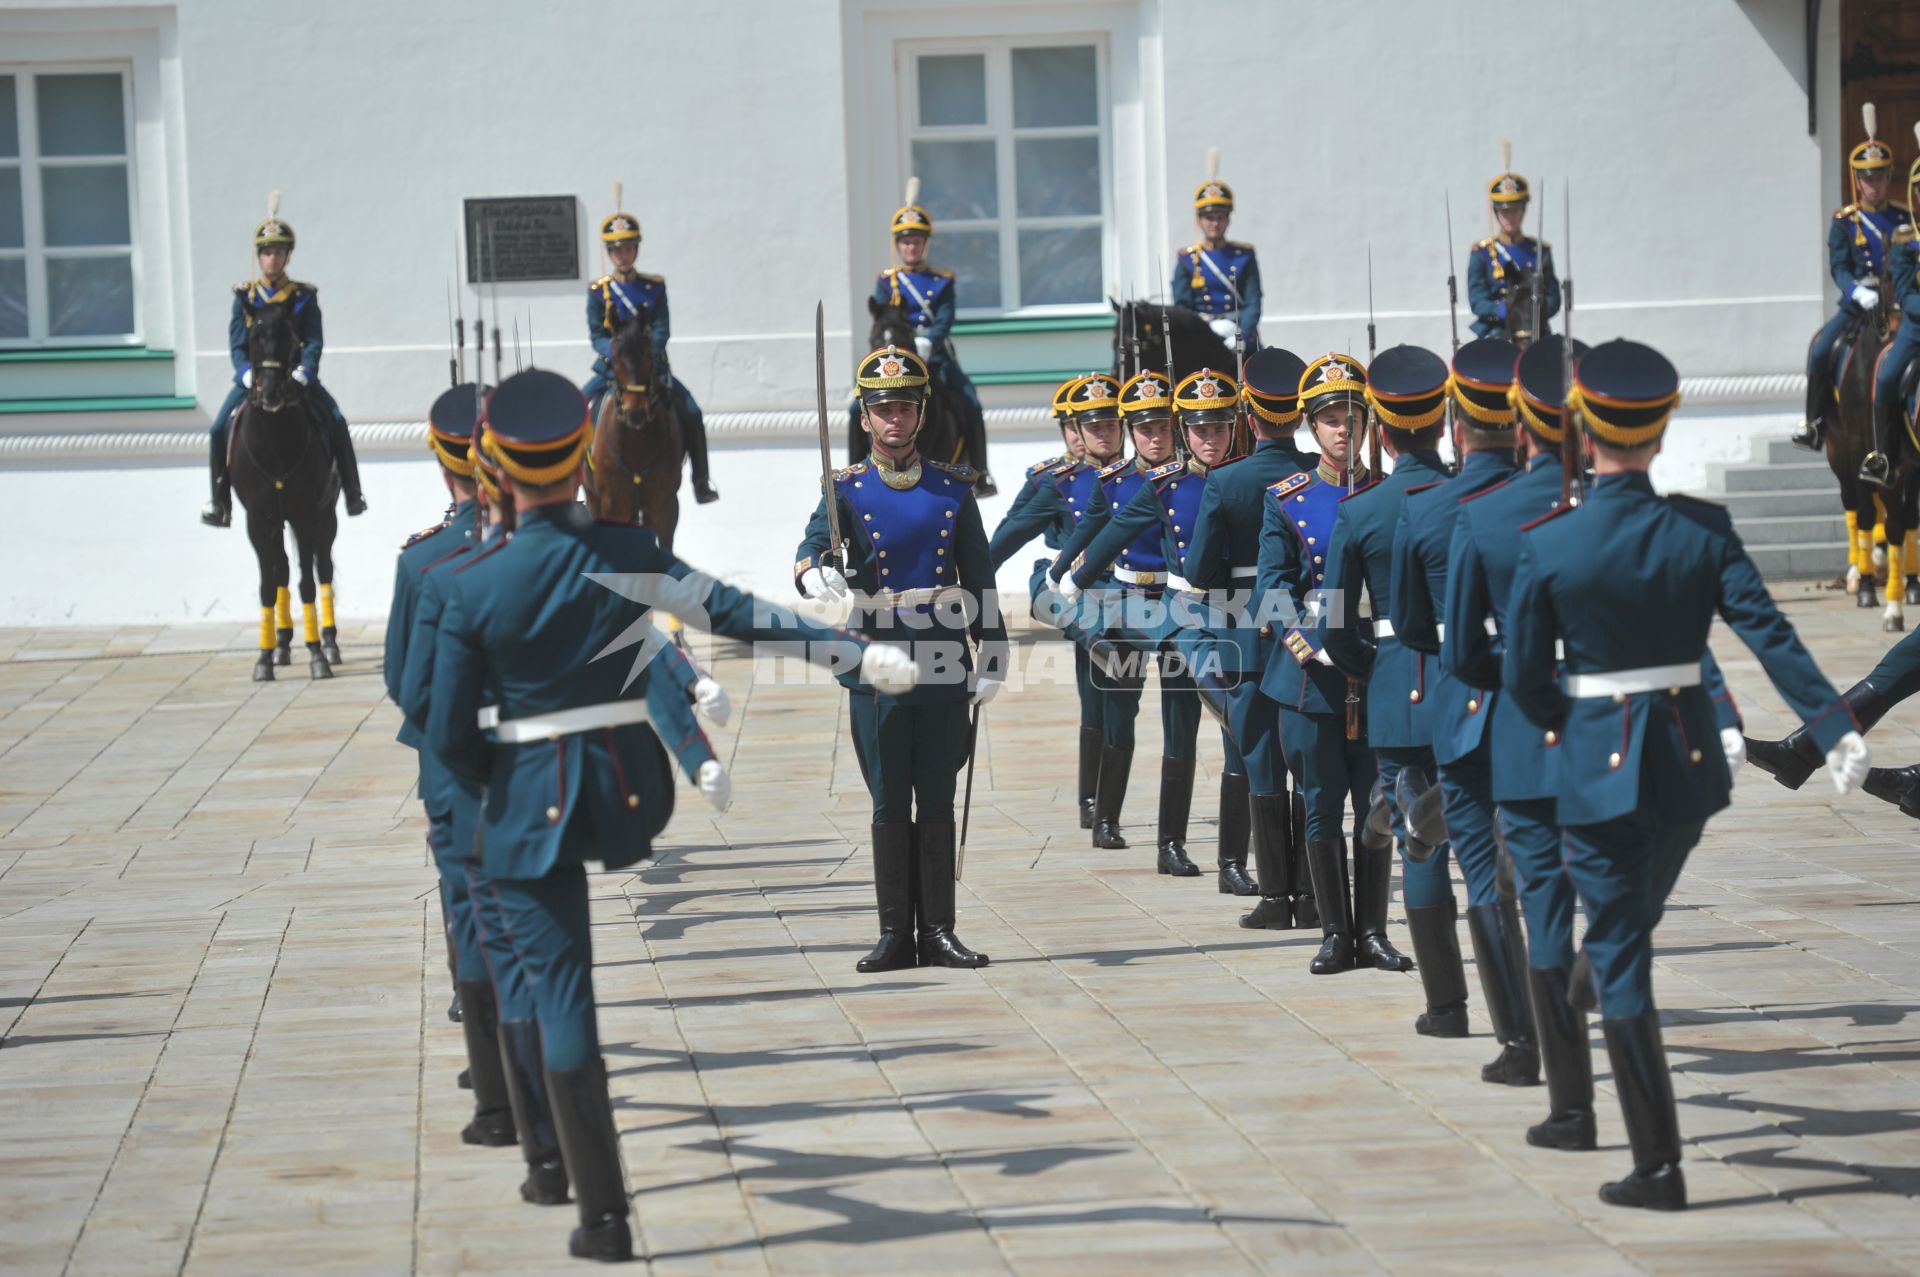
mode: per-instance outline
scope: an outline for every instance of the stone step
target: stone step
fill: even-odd
[[[1716,464],[1709,467],[1710,486],[1725,493],[1800,491],[1837,491],[1837,483],[1824,460],[1810,458],[1805,462],[1764,465],[1744,464]]]
[[[1822,455],[1795,446],[1788,438],[1771,438],[1766,441],[1765,462],[1776,464],[1790,464],[1817,461],[1822,465],[1826,464]]]
[[[1839,542],[1818,542],[1763,545],[1751,546],[1748,551],[1749,556],[1765,579],[1772,581],[1794,579],[1830,579],[1839,575],[1845,570],[1845,546]]]
[[[1736,521],[1735,529],[1743,542],[1749,547],[1766,545],[1830,544],[1838,554],[1845,545],[1846,527],[1843,515],[1822,514],[1813,516],[1767,516],[1744,518]]]
[[[1700,494],[1704,500],[1713,501],[1726,507],[1738,525],[1751,518],[1774,516],[1810,516],[1830,514],[1843,519],[1837,486],[1826,490],[1722,494]]]

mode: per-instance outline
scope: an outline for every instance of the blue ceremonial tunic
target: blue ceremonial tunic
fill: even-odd
[[[1190,309],[1208,318],[1235,318],[1243,347],[1248,354],[1258,349],[1258,326],[1262,309],[1262,291],[1257,259],[1253,246],[1226,240],[1218,249],[1198,243],[1177,250],[1171,284],[1173,304]]]
[[[1475,318],[1470,328],[1480,338],[1501,336],[1514,281],[1544,268],[1543,315],[1538,336],[1548,335],[1552,327],[1545,321],[1558,314],[1562,304],[1560,285],[1553,264],[1551,246],[1526,235],[1514,242],[1495,235],[1476,242],[1469,252],[1468,301]]]

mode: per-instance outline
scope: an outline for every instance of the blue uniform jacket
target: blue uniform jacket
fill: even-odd
[[[1070,571],[1083,589],[1102,579],[1113,565],[1137,570],[1160,570],[1180,577],[1192,519],[1211,477],[1189,462],[1177,459],[1137,473],[1140,482],[1132,485],[1125,505],[1102,521],[1084,520],[1053,563],[1049,574],[1056,582]],[[1145,566],[1155,561],[1162,565],[1157,569]],[[1151,543],[1151,555],[1142,549]]]
[[[1563,693],[1556,668],[1555,644],[1564,643],[1566,671],[1580,674],[1700,663],[1707,649],[1708,630],[1716,612],[1757,656],[1777,691],[1802,718],[1823,754],[1857,725],[1769,595],[1723,508],[1686,498],[1659,498],[1645,473],[1603,475],[1582,504],[1524,527],[1517,552],[1502,667],[1502,685],[1536,727],[1556,732],[1558,820],[1568,826],[1595,824],[1640,811],[1674,823],[1702,822],[1726,805],[1732,784],[1721,749],[1712,693],[1703,685],[1612,696],[1569,698]]]
[[[1227,241],[1218,250],[1196,243],[1176,252],[1172,281],[1172,302],[1209,318],[1237,318],[1238,330],[1243,346],[1250,350],[1258,347],[1257,331],[1262,309],[1262,291],[1256,254],[1252,245]]]
[[[1876,210],[1867,210],[1856,204],[1850,204],[1836,211],[1829,223],[1827,249],[1830,276],[1839,291],[1841,308],[1855,314],[1861,313],[1850,299],[1851,290],[1860,283],[1876,289],[1882,288],[1882,277],[1896,274],[1888,264],[1897,230],[1912,224],[1909,210],[1894,202]]]
[[[809,660],[857,662],[858,637],[770,609],[754,597],[703,577],[661,548],[650,529],[595,521],[584,506],[568,503],[522,510],[515,535],[474,553],[447,578],[433,660],[426,730],[428,748],[457,776],[486,785],[480,832],[487,874],[510,879],[537,879],[559,865],[598,860],[615,869],[644,859],[672,811],[673,788],[660,738],[643,723],[605,728],[519,744],[492,741],[477,723],[478,710],[491,701],[503,722],[642,696],[646,683],[633,675],[630,647],[601,654],[621,640],[635,640],[652,604],[627,597],[639,580],[665,579],[686,597],[664,600],[685,620],[739,640],[806,643]]]
[[[1003,517],[1003,521],[1015,517],[1033,500],[1040,488],[1051,485],[1051,471],[1071,461],[1072,457],[1062,454],[1046,458],[1030,466],[1026,472],[1026,480],[1015,495]],[[1042,533],[1044,544],[1050,549],[1057,550],[1061,541],[1056,526],[1047,526]]]
[[[248,336],[254,312],[269,304],[292,301],[291,314],[298,341],[298,367],[305,369],[310,377],[317,377],[324,344],[323,326],[316,287],[288,279],[279,290],[270,290],[262,280],[257,280],[235,287],[229,325],[229,347],[235,382],[250,368]]]
[[[610,376],[613,333],[619,325],[643,310],[647,312],[654,352],[664,374],[667,347],[671,328],[666,282],[663,277],[636,272],[632,280],[621,280],[609,274],[593,281],[587,288],[586,317],[590,340],[597,357],[592,371],[597,375]]]
[[[1260,439],[1248,455],[1215,468],[1209,476],[1196,516],[1185,560],[1185,576],[1196,589],[1228,589],[1249,591],[1246,616],[1251,623],[1218,631],[1220,635],[1236,647],[1241,670],[1254,674],[1265,668],[1275,642],[1270,636],[1262,638],[1262,613],[1268,610],[1259,564],[1265,541],[1265,519],[1272,485],[1295,474],[1312,470],[1314,459],[1302,456],[1290,441]]]
[[[943,356],[950,338],[957,305],[954,274],[950,271],[932,267],[910,270],[902,266],[893,266],[882,272],[878,278],[873,293],[873,299],[887,305],[905,307],[918,333],[931,341],[936,356]]]
[[[1387,621],[1393,581],[1393,543],[1407,491],[1448,477],[1437,451],[1416,451],[1399,454],[1389,477],[1362,489],[1340,503],[1333,531],[1324,587],[1339,604],[1347,623],[1336,627],[1328,625],[1332,611],[1320,620],[1325,648],[1337,666],[1368,684],[1369,742],[1377,748],[1414,748],[1431,746],[1430,714],[1426,701],[1426,657],[1388,635],[1368,634],[1366,625],[1356,625],[1359,597],[1364,586],[1374,618]]]
[[[989,558],[995,570],[1043,532],[1050,548],[1063,545],[1090,509],[1103,508],[1103,496],[1095,467],[1083,461],[1070,460],[1034,479],[1031,499],[1013,503],[989,541]]]
[[[442,523],[411,536],[399,553],[384,639],[383,679],[388,696],[397,705],[401,704],[401,689],[422,575],[431,564],[478,540],[478,519],[475,502],[469,499],[451,507]],[[418,750],[425,740],[417,725],[403,717],[396,740]]]
[[[1136,458],[1121,458],[1095,472],[1100,486],[1088,514],[1077,522],[1048,572],[1056,582],[1071,569],[1083,587],[1104,580],[1114,568],[1131,573],[1163,574],[1169,569],[1161,532],[1160,506],[1151,495],[1155,484],[1148,476],[1155,468],[1147,468]],[[1137,498],[1144,503],[1129,517],[1128,510]],[[1082,559],[1085,571],[1072,569],[1076,558]],[[1165,465],[1180,468],[1181,463],[1171,461]]]
[[[1475,317],[1471,329],[1480,337],[1499,336],[1507,314],[1508,291],[1517,271],[1533,272],[1540,263],[1544,263],[1544,309],[1546,319],[1558,315],[1562,304],[1561,291],[1548,244],[1523,235],[1516,243],[1496,236],[1477,241],[1469,251],[1468,294],[1470,309]]]
[[[1407,647],[1434,657],[1441,655],[1450,549],[1462,500],[1512,476],[1517,465],[1512,450],[1477,450],[1466,453],[1460,474],[1439,484],[1410,493],[1404,505],[1394,548],[1395,560],[1389,614],[1396,636]],[[1491,708],[1478,690],[1452,676],[1442,661],[1427,661],[1427,702],[1436,761],[1446,765],[1465,758],[1481,744]]]
[[[973,490],[975,471],[922,458],[919,480],[911,488],[897,489],[884,482],[876,465],[864,461],[834,472],[833,484],[842,532],[848,541],[845,575],[853,589],[863,594],[958,587],[978,606],[963,629],[952,609],[920,604],[882,616],[864,613],[855,628],[870,637],[903,643],[922,661],[923,681],[899,699],[906,705],[966,700],[972,692],[970,678],[928,676],[926,661],[955,657],[959,669],[972,670],[975,664],[964,639],[971,633],[987,669],[1005,669],[1006,639],[985,532]],[[824,492],[799,546],[794,567],[795,583],[829,551],[830,531]],[[856,669],[844,669],[836,677],[851,690],[865,686]]]
[[[1316,594],[1325,588],[1330,535],[1348,490],[1315,471],[1297,472],[1269,486],[1263,493],[1264,502],[1257,591],[1282,613],[1267,628],[1280,638],[1264,640],[1276,648],[1260,674],[1261,693],[1284,707],[1314,715],[1344,714],[1350,681],[1346,674],[1320,658],[1328,630],[1314,623]],[[1350,626],[1356,618],[1349,604],[1342,623]]]

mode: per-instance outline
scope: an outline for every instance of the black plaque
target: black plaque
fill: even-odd
[[[577,198],[568,196],[473,198],[464,200],[467,251],[466,270],[468,284],[580,279]]]

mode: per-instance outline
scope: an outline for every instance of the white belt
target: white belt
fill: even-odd
[[[1138,586],[1151,586],[1162,585],[1168,581],[1169,574],[1165,572],[1141,571],[1122,568],[1113,568],[1113,576],[1123,583]]]
[[[1166,576],[1166,585],[1171,590],[1192,593],[1200,593],[1182,576],[1168,572]]]
[[[645,700],[634,699],[603,703],[504,721],[499,720],[499,706],[483,706],[478,713],[478,725],[483,730],[492,729],[500,743],[522,743],[553,740],[562,736],[596,729],[650,721]]]
[[[1699,663],[1649,667],[1620,671],[1592,673],[1567,673],[1564,688],[1567,695],[1577,698],[1616,696],[1700,685],[1702,681]]]
[[[1255,578],[1258,573],[1258,565],[1235,565],[1230,568],[1230,578],[1235,579]]]
[[[955,596],[964,596],[964,590],[957,586],[919,587],[901,591],[881,590],[862,599],[856,596],[856,603],[875,609],[905,610],[924,605],[932,605],[949,601]]]

